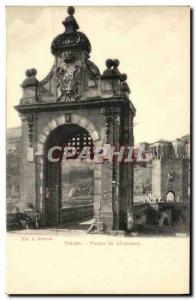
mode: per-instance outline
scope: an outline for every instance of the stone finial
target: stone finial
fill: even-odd
[[[121,74],[119,70],[118,67],[120,65],[120,61],[117,59],[113,59],[113,74],[116,76],[122,75]]]
[[[34,77],[37,75],[37,70],[34,68],[30,68],[32,69],[27,69],[25,72],[25,74],[27,78]]]
[[[69,6],[67,10],[68,14],[72,16],[72,14],[73,16],[75,12],[75,8],[73,6]]]
[[[125,73],[121,73],[118,68],[120,64],[120,61],[117,59],[107,59],[105,63],[107,68],[103,73],[102,78],[103,79],[107,80],[108,79],[114,79],[118,81],[120,81],[120,89],[123,94],[124,94],[125,98],[128,98],[128,94],[131,92],[129,87],[126,81],[127,80],[127,76]],[[119,88],[117,85],[116,87],[117,91]],[[114,89],[114,86],[113,87]]]
[[[105,63],[107,68],[103,73],[104,78],[105,76],[108,77],[112,77],[113,74],[112,70],[113,64],[113,60],[111,59],[107,59]]]
[[[131,91],[126,81],[127,79],[127,74],[123,73],[120,75],[121,87],[122,92],[126,93],[125,94],[126,97],[128,93],[129,95],[131,92]]]
[[[37,78],[36,80],[37,70],[34,68],[30,68],[32,69],[27,69],[25,72],[26,77],[27,77],[23,82],[21,86],[24,88],[30,86],[36,86],[38,82]]]
[[[118,69],[118,67],[120,63],[121,62],[117,59],[107,59],[105,63],[107,67],[107,69],[103,72],[103,76],[115,78],[120,78],[121,73],[120,72]]]
[[[31,77],[31,70],[29,69],[28,68],[25,72],[26,77]]]
[[[108,69],[111,69],[113,65],[113,60],[111,59],[107,59],[105,63]]]
[[[65,31],[68,32],[74,32],[78,30],[79,29],[79,25],[78,25],[76,20],[73,15],[74,15],[75,11],[74,7],[70,6],[71,7],[68,7],[67,11],[69,15],[69,16],[65,18],[65,19],[62,23],[65,27]]]
[[[63,52],[72,51],[78,50],[87,52],[85,53],[90,53],[91,51],[91,45],[88,39],[85,34],[79,31],[78,32],[79,26],[74,16],[75,11],[74,7],[71,6],[67,8],[68,15],[62,23],[63,24],[65,28],[65,32],[61,34],[60,34],[53,39],[51,46],[51,50],[52,54],[56,56],[61,57]]]
[[[118,68],[119,64],[120,66],[120,61],[117,59],[113,59],[113,66],[114,68]]]
[[[34,68],[32,68],[31,71],[31,76],[34,76],[34,78],[37,74],[37,70]]]
[[[123,73],[122,72],[120,79],[122,82],[126,81],[127,79],[127,74]]]

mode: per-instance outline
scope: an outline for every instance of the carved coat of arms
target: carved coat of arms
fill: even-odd
[[[56,69],[55,76],[56,81],[57,85],[57,88],[60,95],[57,100],[57,102],[72,101],[76,101],[80,99],[79,92],[80,79],[81,75],[81,71],[79,66],[75,66],[75,68],[73,69],[69,69],[62,66],[60,66]]]

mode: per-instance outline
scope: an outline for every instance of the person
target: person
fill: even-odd
[[[35,220],[35,227],[36,229],[40,228],[40,214],[39,210],[36,211]]]
[[[133,215],[130,213],[128,213],[127,220],[127,229],[131,231],[133,228]]]
[[[25,214],[20,212],[21,211],[17,211],[16,214],[16,219],[19,224],[20,224],[23,229],[29,229],[29,225],[31,221],[31,218]]]

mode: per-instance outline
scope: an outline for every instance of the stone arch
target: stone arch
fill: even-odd
[[[90,135],[95,145],[99,143],[100,143],[100,136],[93,123],[86,118],[80,115],[76,114],[67,114],[68,118],[66,118],[66,114],[62,114],[48,122],[48,123],[43,129],[41,133],[39,134],[37,142],[37,155],[42,155],[43,153],[44,144],[45,144],[47,138],[51,132],[52,131],[58,127],[62,125],[69,124],[74,124],[79,126],[85,129]]]
[[[44,160],[43,156],[44,152],[44,147],[48,137],[49,137],[50,133],[58,127],[64,125],[77,125],[85,129],[90,135],[93,141],[94,145],[99,146],[103,145],[101,140],[100,136],[93,123],[86,118],[80,115],[76,114],[68,114],[64,113],[48,122],[41,132],[38,136],[37,143],[37,150],[36,154],[37,158],[37,167],[38,175],[37,179],[38,195],[39,208],[42,213],[44,212],[44,205],[45,198],[44,193],[45,187],[44,164]],[[99,188],[101,184],[101,167],[99,164],[95,164],[94,169],[94,178],[95,176],[94,184],[94,188],[96,189],[97,185]],[[100,210],[101,191],[95,190],[94,203],[95,217]]]
[[[169,202],[175,202],[175,192],[173,190],[169,190],[167,193],[166,197],[166,201]]]
[[[171,217],[171,211],[167,210],[168,211],[163,211],[161,214],[159,221],[159,226],[167,226],[171,225],[172,222]]]

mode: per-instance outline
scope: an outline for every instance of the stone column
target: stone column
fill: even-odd
[[[113,166],[112,161],[105,160],[100,164],[96,164],[94,174],[94,197],[95,219],[95,225],[98,230],[103,230],[106,232],[111,232],[113,225],[113,215],[112,190],[113,170]],[[110,109],[106,109],[104,113],[105,115],[105,132],[106,136],[102,139],[108,144],[113,145],[113,117]]]
[[[110,232],[112,228],[113,224],[113,215],[112,196],[112,165],[109,161],[104,161],[104,162],[101,166],[101,201],[100,216],[100,220],[103,224],[103,230],[106,232]]]
[[[129,162],[127,165],[128,170],[127,179],[127,191],[128,195],[127,214],[127,225],[128,229],[132,229],[130,228],[131,224],[129,223],[133,222],[133,204],[134,206],[133,199],[133,193],[134,187],[133,189],[134,179],[134,162]],[[133,125],[133,117],[134,117],[131,111],[129,111],[129,118],[128,125],[129,123],[128,138],[128,145],[133,147],[134,145]]]
[[[34,114],[27,114],[23,116],[22,131],[22,167],[23,165],[22,174],[23,194],[23,198],[25,210],[31,207],[31,209],[35,209],[36,207],[36,163],[35,159],[36,129],[35,131],[36,125],[36,115]]]
[[[127,229],[127,215],[129,208],[129,203],[130,199],[129,198],[130,182],[129,174],[131,166],[129,162],[124,162],[120,163],[120,194],[119,215],[119,227],[122,231]],[[127,147],[125,146],[130,146],[129,141],[129,129],[130,131],[129,124],[129,111],[126,109],[122,109],[122,115],[121,120],[122,118],[121,127],[121,145]]]
[[[94,169],[94,213],[95,223],[98,228],[101,226],[98,223],[100,222],[100,218],[101,202],[102,186],[102,182],[101,178],[102,176],[101,172],[102,174],[102,165],[100,164],[95,164]]]
[[[119,203],[120,199],[119,195],[120,177],[120,163],[118,160],[118,156],[114,156],[116,157],[113,157],[113,164],[112,183],[112,204],[114,220],[113,223],[113,230],[119,230]],[[113,145],[115,148],[115,152],[119,152],[120,150],[121,143],[120,142],[120,130],[121,118],[120,109],[118,108],[114,109],[113,109],[112,113],[113,117]]]

